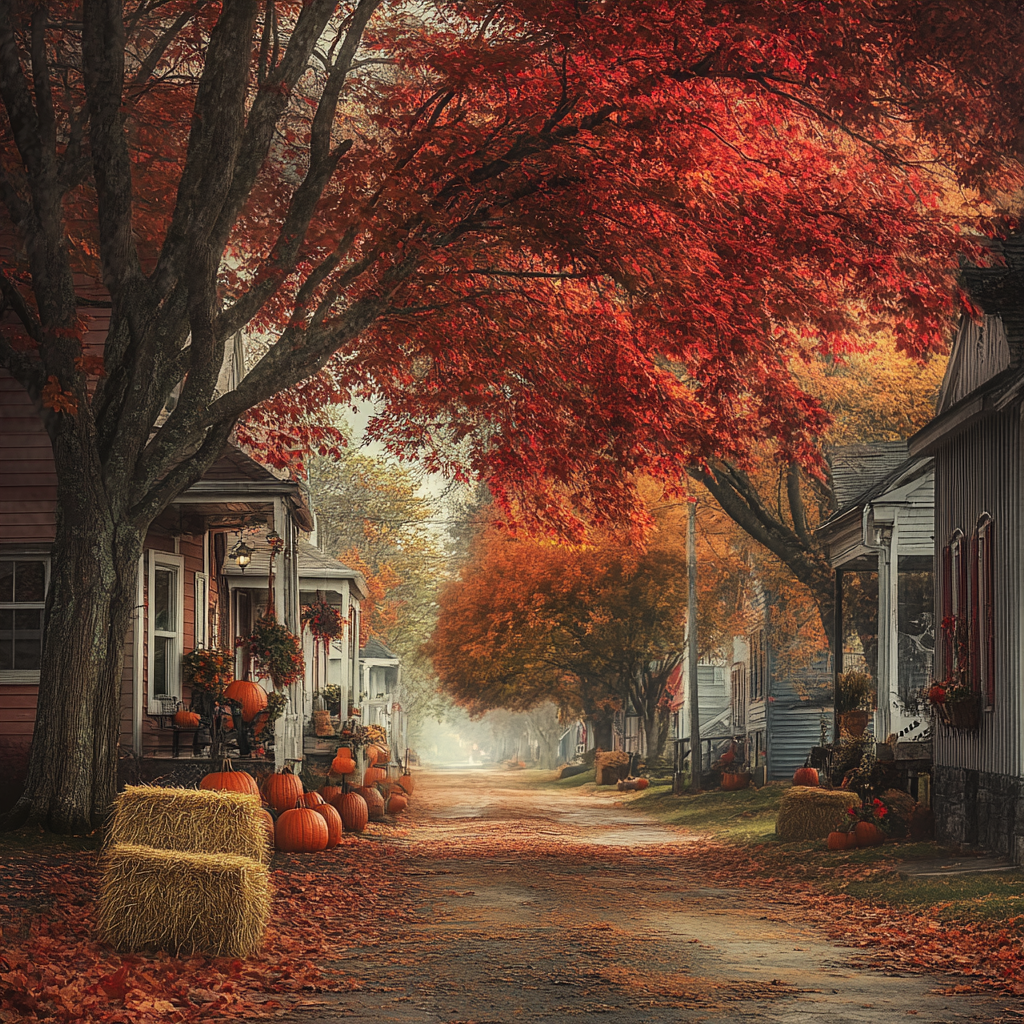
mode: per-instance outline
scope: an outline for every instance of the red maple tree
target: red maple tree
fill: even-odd
[[[2,365],[38,403],[52,443],[58,480],[57,530],[35,734],[26,794],[15,814],[67,830],[101,818],[114,792],[120,668],[143,537],[152,519],[209,467],[233,432],[287,466],[301,447],[330,448],[332,432],[299,421],[311,407],[362,395],[381,403],[374,434],[435,469],[487,476],[501,501],[517,497],[535,522],[578,528],[582,519],[641,508],[629,480],[640,471],[664,477],[710,453],[740,459],[751,434],[771,432],[799,459],[823,417],[787,369],[806,350],[842,351],[853,327],[883,321],[915,352],[938,347],[949,308],[945,276],[956,239],[935,158],[978,181],[996,180],[1018,143],[1015,118],[1020,27],[1000,24],[1000,3],[969,14],[951,0],[930,5],[925,19],[905,0],[829,4],[645,0],[404,3],[399,0],[245,0],[223,5],[177,0],[43,0],[0,5],[1,261]],[[241,331],[258,351],[237,389],[215,391],[228,339]]]

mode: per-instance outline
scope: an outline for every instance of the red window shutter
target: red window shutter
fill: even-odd
[[[943,661],[942,668],[943,678],[950,679],[953,667],[953,634],[946,626],[953,614],[952,589],[953,580],[952,565],[952,545],[945,545],[942,551],[942,580],[941,603],[941,618],[940,622],[943,642]]]
[[[984,619],[985,623],[984,648],[985,674],[985,696],[986,704],[990,709],[995,707],[995,595],[995,565],[993,549],[993,525],[989,521],[983,528]]]
[[[971,681],[973,691],[977,693],[981,692],[981,669],[982,665],[980,627],[980,597],[979,533],[977,529],[971,538],[970,555],[970,595],[969,642]]]

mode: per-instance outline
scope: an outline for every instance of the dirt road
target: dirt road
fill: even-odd
[[[785,893],[707,884],[703,857],[678,857],[681,847],[695,853],[701,838],[660,824],[619,805],[616,793],[581,796],[576,791],[526,790],[508,773],[478,771],[419,773],[413,818],[405,836],[396,839],[394,870],[418,919],[375,948],[354,948],[338,965],[361,983],[361,991],[331,998],[333,1006],[302,1017],[302,1021],[371,1020],[378,1024],[487,1024],[549,1020],[638,1022],[907,1022],[1021,1020],[1021,1003],[1007,997],[947,996],[938,991],[955,985],[956,978],[888,974],[858,965],[856,951],[834,945],[812,925],[807,908]]]

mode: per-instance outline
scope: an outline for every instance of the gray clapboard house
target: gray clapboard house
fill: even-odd
[[[836,671],[861,669],[873,676],[877,686],[877,705],[872,724],[873,735],[882,740],[894,735],[901,741],[915,741],[927,735],[932,717],[922,706],[922,692],[930,683],[935,639],[933,604],[934,469],[931,457],[909,457],[906,441],[844,445],[829,454],[838,509],[816,532],[835,575],[837,607],[842,613],[846,577],[863,573],[870,579],[869,594],[878,594],[871,619],[862,605],[860,622],[848,613],[844,618],[842,658],[836,658]]]
[[[936,646],[935,679],[947,680],[956,661],[965,666],[973,713],[960,715],[956,724],[939,723],[934,736],[933,805],[938,836],[948,841],[982,846],[1024,862],[1024,743],[1022,739],[1022,686],[1024,682],[1024,649],[1021,644],[1024,583],[1022,488],[1022,416],[1024,412],[1024,237],[1018,235],[993,244],[996,267],[963,269],[960,281],[980,314],[962,313],[935,418],[909,441],[911,456],[932,456],[935,467],[935,605],[940,623],[960,623],[969,637],[957,660],[950,630],[942,630]]]
[[[832,707],[830,676],[827,663],[812,662],[797,671],[786,667],[787,660],[772,642],[772,633],[768,626],[773,596],[756,584],[752,591],[747,636],[734,638],[731,677],[732,732],[745,740],[747,764],[762,781],[784,781],[790,779],[797,768],[805,764],[812,748],[821,743],[824,725],[826,742],[831,739]]]

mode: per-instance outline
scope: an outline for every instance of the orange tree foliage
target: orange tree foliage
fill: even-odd
[[[437,469],[486,475],[502,501],[518,493],[531,519],[579,528],[579,518],[642,509],[629,483],[633,473],[669,474],[712,453],[737,458],[764,431],[802,459],[824,417],[789,372],[787,355],[811,336],[822,351],[843,351],[855,326],[883,322],[914,352],[936,349],[949,308],[946,274],[957,239],[933,169],[936,157],[965,180],[1008,187],[1001,170],[1018,149],[1021,24],[1008,5],[915,4],[902,0],[761,3],[753,0],[465,0],[455,3],[372,0],[195,4],[188,0],[45,0],[0,4],[0,148],[2,364],[36,403],[53,444],[59,507],[32,759],[18,814],[67,830],[100,821],[114,792],[121,648],[131,620],[139,555],[148,524],[215,461],[234,429],[275,464],[298,467],[303,447],[329,451],[338,435],[306,419],[308,408],[361,395],[380,400],[375,435]],[[237,388],[217,391],[226,343],[241,331],[258,351]]]
[[[599,743],[608,746],[609,713],[628,699],[646,728],[649,751],[659,750],[659,727],[667,718],[670,681],[685,655],[687,572],[685,513],[676,505],[653,510],[656,527],[645,550],[639,550],[627,540],[605,534],[584,545],[557,544],[544,540],[514,539],[492,528],[483,533],[468,564],[440,593],[438,624],[427,650],[444,691],[475,715],[498,707],[521,712],[551,700],[566,714],[592,718]],[[702,549],[699,589],[698,628],[703,654],[718,653],[731,639],[735,627],[739,584],[736,563],[714,565]]]

